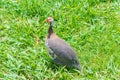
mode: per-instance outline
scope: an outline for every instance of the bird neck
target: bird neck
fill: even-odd
[[[52,30],[53,24],[53,22],[50,22],[50,25],[48,31],[48,37],[49,39],[51,35],[53,32],[53,28]]]

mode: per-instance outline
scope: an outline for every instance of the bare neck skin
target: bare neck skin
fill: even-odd
[[[50,25],[48,31],[48,36],[46,37],[50,38],[50,37],[53,32],[53,28],[52,30],[53,25],[53,21],[49,23],[51,24]]]

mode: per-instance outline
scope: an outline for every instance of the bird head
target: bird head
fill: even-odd
[[[49,23],[53,22],[53,18],[52,17],[48,17],[46,20],[47,23]]]
[[[53,26],[54,22],[53,18],[52,17],[48,17],[46,20],[46,22],[50,24],[51,28]]]

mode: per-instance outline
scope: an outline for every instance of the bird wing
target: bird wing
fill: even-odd
[[[73,60],[77,60],[75,53],[71,48],[70,46],[65,43],[66,42],[61,39],[57,37],[56,38],[48,39],[48,45],[51,50],[56,54],[56,56],[58,59],[67,63],[72,63]]]

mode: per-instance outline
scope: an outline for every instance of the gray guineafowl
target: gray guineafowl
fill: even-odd
[[[56,35],[54,33],[52,27],[53,27],[53,23],[54,21],[52,17],[48,17],[46,20],[46,22],[50,24],[49,27],[48,32],[45,43],[48,50],[49,54],[50,55],[54,62],[55,63],[59,65],[61,65],[69,67],[73,67],[79,69],[80,69],[80,67],[78,59],[73,49],[63,40]]]

